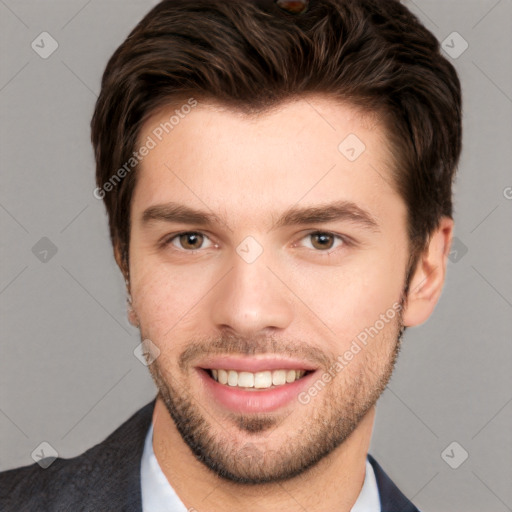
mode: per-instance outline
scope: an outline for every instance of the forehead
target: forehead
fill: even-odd
[[[221,213],[229,213],[230,206],[247,219],[255,220],[260,211],[277,211],[299,201],[304,204],[357,198],[368,205],[385,199],[401,202],[392,185],[390,169],[392,159],[384,129],[376,117],[365,114],[355,107],[322,97],[308,97],[284,103],[264,113],[249,115],[216,104],[199,102],[192,108],[182,108],[185,103],[156,111],[144,124],[138,137],[138,148],[150,141],[152,148],[139,164],[137,182],[132,207],[137,209],[164,202],[180,200]]]

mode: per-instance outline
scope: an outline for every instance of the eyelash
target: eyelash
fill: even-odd
[[[354,245],[352,241],[348,237],[327,231],[315,230],[303,236],[300,241],[305,239],[314,235],[325,235],[333,237],[341,243],[334,247],[328,249],[320,250],[321,249],[316,250],[313,248],[312,250],[320,255],[327,255],[340,247]],[[207,234],[197,231],[186,231],[174,234],[164,239],[161,245],[164,247],[171,245],[174,240],[179,239],[180,236],[188,234],[201,235],[206,239],[211,241]],[[176,250],[186,253],[194,254],[202,250],[203,248],[192,250],[176,248]],[[298,242],[293,244],[294,248]]]

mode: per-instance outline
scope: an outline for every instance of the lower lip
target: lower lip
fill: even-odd
[[[316,372],[312,372],[298,380],[284,385],[264,390],[254,390],[248,391],[241,388],[221,384],[216,381],[203,369],[197,369],[200,377],[205,385],[208,394],[212,397],[214,401],[232,412],[253,413],[262,413],[275,411],[288,405],[295,400],[298,401],[298,396],[304,389],[308,387]]]

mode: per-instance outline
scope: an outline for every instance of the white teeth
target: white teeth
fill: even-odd
[[[231,386],[237,386],[238,384],[238,375],[236,371],[234,371],[230,370],[229,372],[228,370],[228,385]]]
[[[305,370],[278,370],[257,372],[253,373],[244,371],[238,372],[234,370],[212,369],[211,371],[213,378],[221,384],[228,385],[232,387],[263,389],[267,389],[273,386],[280,386],[285,384],[294,382],[304,376]]]
[[[297,375],[295,370],[288,370],[286,374],[286,382],[289,383],[294,382],[296,379],[296,375]]]
[[[286,383],[286,371],[284,370],[277,370],[272,373],[272,384],[275,385],[282,385]]]
[[[262,372],[258,372],[254,374],[254,387],[259,389],[268,388],[272,385],[272,373],[269,371],[264,371]]]
[[[238,386],[241,387],[254,387],[255,385],[255,376],[253,373],[247,372],[241,372],[239,373],[238,374]]]
[[[225,370],[219,369],[218,372],[218,382],[222,384],[227,384],[228,382],[228,374]]]

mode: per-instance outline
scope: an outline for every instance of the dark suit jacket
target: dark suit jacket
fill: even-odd
[[[151,422],[154,405],[154,401],[140,410],[101,443],[93,447],[81,455],[71,459],[57,459],[47,469],[43,469],[37,464],[0,473],[0,512],[77,512],[82,511],[93,512],[142,512],[140,477],[140,466],[145,438]],[[374,469],[381,500],[382,512],[418,512],[418,510],[397,488],[374,459],[369,455],[369,460]]]

